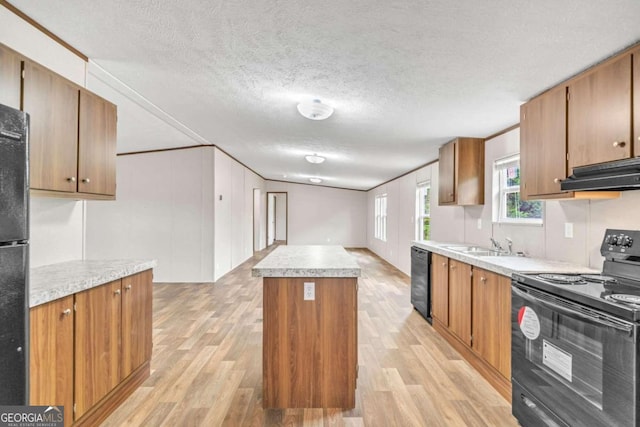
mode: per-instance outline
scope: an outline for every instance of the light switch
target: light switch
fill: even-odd
[[[477,229],[480,230],[482,229],[482,220],[483,219],[479,218],[477,220]]]
[[[564,235],[565,233],[565,238],[573,238],[573,223],[565,223],[565,230]]]
[[[315,300],[315,282],[304,282],[304,300]]]

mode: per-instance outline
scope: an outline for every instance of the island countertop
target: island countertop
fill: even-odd
[[[342,246],[334,245],[284,245],[278,247],[252,268],[252,277],[358,277],[362,274],[360,267],[356,260]]]
[[[29,306],[33,307],[79,292],[146,270],[153,268],[158,264],[156,260],[121,260],[83,260],[71,261],[32,268],[30,272],[30,279]]]

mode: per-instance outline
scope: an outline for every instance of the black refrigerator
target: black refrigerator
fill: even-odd
[[[28,139],[29,119],[28,114],[0,104],[0,405],[26,405],[28,398],[28,288],[29,228]]]

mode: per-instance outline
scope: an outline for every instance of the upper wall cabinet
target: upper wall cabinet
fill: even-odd
[[[14,52],[0,45],[0,103],[16,109],[20,109],[21,93],[21,58]]]
[[[79,199],[114,199],[116,190],[116,143],[117,111],[116,106],[39,65],[26,60],[22,63],[24,71],[22,81],[23,95],[22,102],[23,110],[30,114],[30,188],[38,195]]]
[[[616,60],[597,67],[569,84],[568,113],[568,158],[569,174],[574,167],[628,158],[632,155],[631,93],[632,83],[632,54],[625,54]]]
[[[78,144],[78,192],[107,195],[115,195],[116,187],[116,164],[116,127],[117,115],[116,106],[101,98],[85,90],[80,90],[80,100]]]
[[[27,61],[24,65],[24,87],[23,110],[30,115],[30,185],[32,189],[47,190],[72,193],[77,191],[78,107],[79,87],[43,67]]]
[[[439,153],[439,205],[479,205],[484,204],[484,140],[477,138],[458,138],[441,147]]]
[[[523,199],[540,197],[560,193],[560,180],[566,179],[566,87],[562,86],[543,94],[522,105],[520,111],[521,195]]]

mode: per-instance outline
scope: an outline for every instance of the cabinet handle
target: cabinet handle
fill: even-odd
[[[115,295],[119,295],[121,294],[121,290],[119,289],[115,290],[114,293]]]
[[[68,308],[62,311],[62,315],[67,316],[69,316],[71,313],[71,309]]]
[[[130,290],[132,289],[132,285],[130,284],[126,286],[125,285],[125,290],[129,291]]]
[[[76,182],[76,178],[72,176],[72,177],[67,178],[67,181],[70,182]]]
[[[553,182],[555,183],[559,183],[560,179],[559,181],[559,178],[554,178]]]
[[[90,179],[89,178],[85,178],[81,180],[83,181],[81,182],[86,183],[90,183]]]
[[[442,262],[442,266],[445,267],[447,266],[447,263],[446,262]]]
[[[614,141],[613,143],[613,147],[619,147],[621,148],[625,146],[627,144],[623,141]]]
[[[484,277],[482,277],[480,278],[481,282],[486,282],[486,278]]]
[[[451,268],[452,269],[456,269],[456,265],[451,265],[450,269]]]

